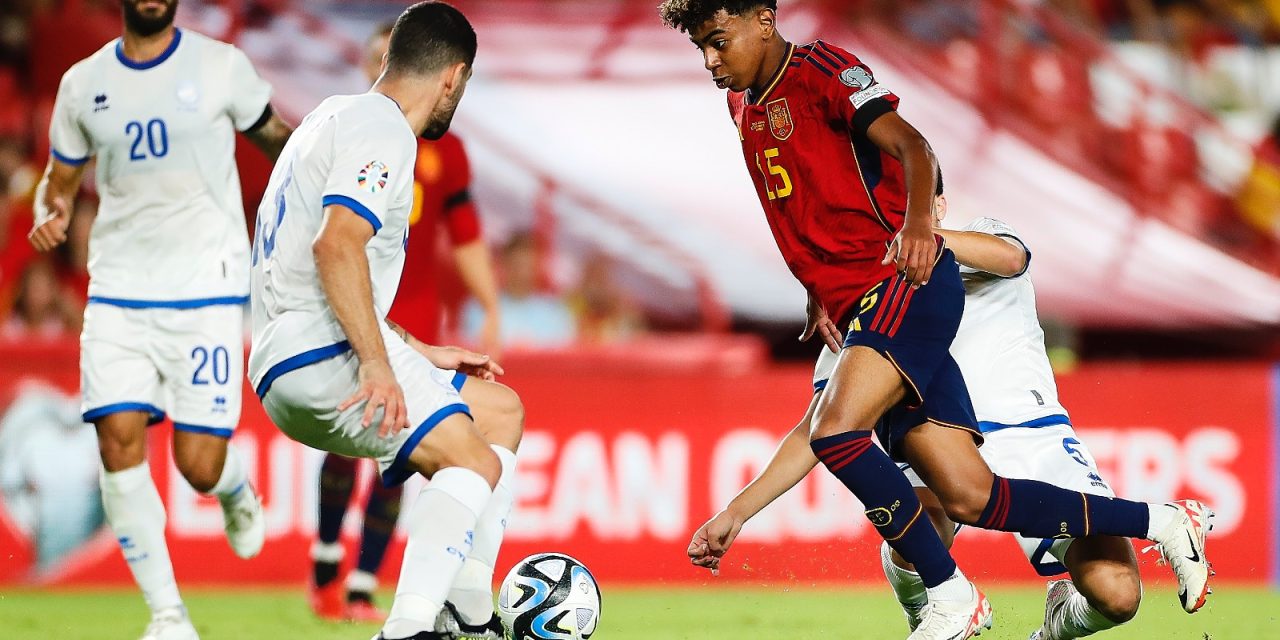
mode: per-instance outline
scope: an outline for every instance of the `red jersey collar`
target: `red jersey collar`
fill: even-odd
[[[796,49],[796,45],[792,43],[788,43],[787,51],[779,67],[758,98],[753,98],[749,89],[746,93],[746,105],[757,105],[763,103],[780,83],[786,73]]]

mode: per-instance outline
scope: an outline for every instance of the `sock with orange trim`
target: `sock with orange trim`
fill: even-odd
[[[956,564],[941,541],[908,480],[887,455],[871,441],[871,431],[852,431],[811,441],[811,449],[832,474],[840,480],[866,507],[866,515],[886,542],[915,567],[926,587],[936,587],[956,574]]]
[[[1089,535],[1103,535],[1144,539],[1148,534],[1150,511],[1148,504],[1072,491],[1038,481],[1005,478],[995,475],[988,503],[976,525],[982,528],[1013,532],[1032,538],[1083,537]]]

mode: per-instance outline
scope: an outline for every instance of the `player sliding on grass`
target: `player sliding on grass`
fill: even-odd
[[[1150,538],[1161,544],[1178,577],[1189,612],[1202,605],[1209,575],[1202,544],[1209,513],[1194,502],[1172,508],[1120,500],[1095,499],[1041,482],[997,477],[986,467],[975,446],[982,438],[961,373],[948,351],[961,320],[964,290],[954,255],[933,231],[932,216],[937,164],[927,141],[895,112],[899,101],[853,54],[820,41],[802,47],[787,42],[777,33],[775,0],[668,0],[659,8],[667,25],[689,32],[717,86],[729,89],[729,107],[760,202],[787,265],[808,291],[811,323],[829,309],[851,327],[825,392],[815,399],[808,436],[813,454],[865,505],[867,516],[893,549],[916,567],[929,596],[912,640],[968,638],[992,621],[986,598],[960,573],[931,526],[921,520],[924,509],[907,480],[889,458],[907,459],[942,499],[954,521],[1045,538],[1108,535]],[[878,430],[889,457],[871,443],[872,430]]]
[[[1059,402],[1035,307],[1035,296],[1028,270],[1031,254],[1010,226],[982,217],[959,231],[937,230],[955,252],[966,288],[966,305],[959,332],[951,350],[970,384],[980,427],[986,438],[981,457],[999,474],[1053,482],[1092,495],[1110,497],[1114,495],[1102,479],[1087,448],[1076,437],[1066,411]],[[1062,640],[1081,637],[1125,623],[1135,615],[1143,592],[1131,544],[1124,538],[1105,536],[1054,539],[1016,538],[1037,572],[1047,576],[1069,571],[1071,579],[1050,582],[1043,627],[1032,636],[1033,640]],[[765,470],[723,510],[699,529],[690,548],[695,564],[715,568],[745,522],[801,480],[818,462],[806,445],[809,415],[785,438]],[[882,566],[913,630],[928,599],[919,577],[899,555],[882,546]],[[944,506],[908,465],[902,464],[940,535],[950,545],[956,532]],[[821,317],[819,331],[830,348],[824,348],[814,374],[815,393],[822,394],[835,363],[838,329]],[[934,213],[939,224],[947,213],[940,186]],[[713,551],[706,541],[716,541]]]
[[[166,513],[147,462],[147,426],[173,418],[173,458],[178,471],[195,490],[219,499],[230,546],[240,558],[257,556],[266,536],[262,509],[237,449],[227,444],[240,418],[244,304],[247,300],[249,247],[234,156],[236,130],[274,159],[292,130],[274,114],[269,102],[271,89],[236,47],[173,26],[177,0],[123,0],[124,35],[70,68],[62,78],[50,123],[51,159],[37,190],[35,224],[29,240],[41,252],[63,243],[87,162],[94,157],[101,201],[89,243],[90,279],[80,357],[83,420],[95,425],[103,468],[100,482],[105,515],[152,614],[143,640],[193,640],[198,637],[179,594],[165,538]]]
[[[486,356],[422,343],[386,318],[400,282],[412,203],[416,137],[438,139],[447,131],[471,74],[477,46],[475,32],[462,14],[447,4],[425,1],[407,8],[394,25],[382,74],[367,94],[329,97],[303,121],[275,165],[260,212],[251,270],[253,341],[249,366],[251,380],[271,420],[292,439],[335,454],[376,459],[385,484],[399,484],[416,472],[430,479],[407,514],[408,539],[396,594],[379,639],[501,638],[503,630],[492,609],[492,571],[512,502],[511,481],[516,458],[510,449],[490,445],[477,425],[501,421],[518,428],[523,410],[513,391],[491,380],[503,371]],[[450,603],[460,594],[467,602]]]

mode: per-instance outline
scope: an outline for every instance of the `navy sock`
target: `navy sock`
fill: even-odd
[[[320,475],[319,514],[317,535],[320,541],[326,544],[332,544],[338,541],[342,524],[350,502],[357,470],[357,460],[333,454],[327,454],[322,464]]]
[[[908,480],[884,452],[873,444],[870,431],[852,431],[811,441],[811,449],[832,474],[838,478],[866,507],[866,515],[889,545],[915,567],[926,587],[931,588],[941,584],[955,573],[957,566],[937,534]]]
[[[1031,480],[1011,479],[995,476],[987,506],[976,524],[983,528],[1014,532],[1030,537],[1045,538],[1103,535],[1134,538],[1145,538],[1149,523],[1149,510],[1147,504],[1120,499],[1086,494]]]
[[[377,573],[381,565],[387,548],[394,533],[401,506],[402,486],[384,487],[379,479],[374,477],[365,516],[359,555],[357,565],[358,570],[373,574]]]

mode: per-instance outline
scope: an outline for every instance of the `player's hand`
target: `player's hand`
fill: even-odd
[[[383,416],[378,428],[378,437],[385,438],[397,433],[408,426],[407,408],[402,390],[388,362],[382,361],[373,361],[360,363],[358,374],[358,391],[338,406],[338,410],[342,411],[363,401],[365,405],[361,424],[367,429],[372,425],[378,409],[383,409]]]
[[[822,305],[809,295],[807,307],[807,320],[805,329],[799,339],[803,342],[809,341],[816,333],[832,352],[839,353],[841,349],[842,338],[838,327],[831,319]]]
[[[928,284],[937,256],[937,241],[931,226],[920,225],[905,226],[889,245],[882,264],[887,265],[894,262],[898,271],[903,274],[914,290]]]
[[[714,576],[718,576],[720,561],[740,532],[745,520],[725,510],[720,512],[695,532],[686,553],[690,558],[693,565],[710,569]]]
[[[28,235],[29,242],[34,246],[37,251],[44,252],[50,251],[66,241],[67,237],[66,233],[70,219],[70,204],[62,197],[52,197],[49,202],[49,216],[42,220],[38,220]]]
[[[505,375],[503,368],[489,356],[473,352],[455,346],[439,347],[432,346],[425,354],[434,365],[442,369],[458,371],[467,375],[491,381],[499,375]]]

